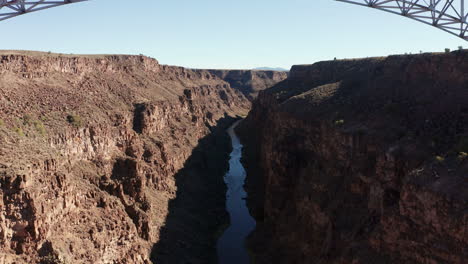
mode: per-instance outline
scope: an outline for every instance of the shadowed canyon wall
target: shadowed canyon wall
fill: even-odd
[[[462,263],[467,259],[468,143],[468,52],[462,52],[325,62],[293,68],[288,78],[286,72],[193,70],[159,64],[156,60],[142,56],[109,55],[81,56],[12,51],[0,52],[0,263],[216,263],[215,242],[227,220],[224,202],[225,188],[222,176],[226,169],[230,145],[224,130],[235,119],[246,114],[252,104],[242,93],[252,100],[258,91],[282,81],[270,89],[260,92],[249,115],[238,129],[245,145],[245,166],[248,171],[249,206],[259,225],[248,241],[258,263]]]
[[[216,233],[225,223],[223,171],[227,166],[229,139],[224,135],[218,139],[210,136],[214,130],[222,130],[238,115],[246,115],[251,103],[226,82],[206,71],[194,71],[178,67],[160,65],[156,60],[142,56],[80,56],[11,51],[0,53],[0,263],[150,263],[151,253],[153,260],[165,259],[164,254],[187,244],[204,252],[203,256],[187,253],[181,254],[179,259],[209,263],[215,256]],[[199,234],[197,241],[180,239],[177,244],[167,241],[163,250],[155,251],[155,244],[168,239],[164,229],[168,224],[185,232]],[[174,211],[188,211],[180,226],[172,220]],[[196,175],[193,168],[206,172],[215,171],[219,177]],[[215,165],[208,153],[221,152]],[[196,226],[182,223],[187,219],[206,224]],[[183,201],[199,201],[198,210],[194,215],[192,203]]]
[[[239,90],[249,99],[252,100],[257,97],[259,92],[273,86],[277,83],[287,78],[288,72],[279,71],[261,70],[207,70],[212,74],[224,80],[230,84],[232,88]]]
[[[248,172],[249,205],[257,221],[257,230],[250,236],[249,243],[258,263],[441,263],[463,264],[468,258],[468,51],[448,53],[322,62],[313,65],[293,66],[288,79],[260,93],[247,117],[238,128],[245,147],[245,161]]]

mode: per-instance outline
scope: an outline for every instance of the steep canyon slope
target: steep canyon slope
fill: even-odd
[[[312,65],[294,66],[288,79],[267,90],[261,92],[248,116],[238,129],[246,146],[246,166],[248,170],[249,205],[258,222],[258,227],[248,242],[259,263],[440,263],[464,264],[468,257],[468,51],[460,51],[447,54],[430,54],[322,62]]]
[[[214,247],[216,233],[226,220],[224,205],[225,186],[222,177],[209,176],[210,171],[225,170],[225,161],[215,159],[229,158],[224,138],[211,138],[212,132],[221,131],[235,116],[247,114],[250,103],[241,93],[231,88],[229,84],[207,71],[195,71],[173,66],[160,65],[156,60],[142,56],[108,55],[82,56],[10,51],[3,51],[0,58],[0,263],[150,263],[151,257],[159,263],[171,263],[170,255],[180,261],[198,263],[214,262],[216,255]],[[192,234],[196,239],[179,236],[168,236],[167,228],[172,232]],[[174,219],[176,213],[185,220]]]
[[[281,71],[263,70],[207,70],[212,74],[224,80],[230,84],[232,88],[236,89],[242,92],[248,99],[252,100],[257,97],[259,92],[273,86],[277,83],[286,79],[288,75],[288,72]]]

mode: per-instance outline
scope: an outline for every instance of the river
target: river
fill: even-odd
[[[242,145],[234,130],[240,120],[228,129],[228,133],[231,138],[233,151],[230,153],[229,170],[225,176],[224,180],[228,188],[226,195],[226,206],[227,210],[230,215],[230,225],[219,239],[217,244],[218,258],[220,264],[249,264],[249,259],[248,251],[245,246],[245,242],[248,235],[252,232],[256,225],[254,218],[250,214],[247,207],[245,199],[248,196],[243,187],[246,176],[246,172],[240,161],[242,156]]]

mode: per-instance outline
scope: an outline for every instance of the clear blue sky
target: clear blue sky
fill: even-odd
[[[142,1],[108,0],[93,0],[86,2],[60,7],[26,15],[0,22],[2,34],[0,49],[19,49],[49,51],[61,53],[90,54],[100,53],[113,54],[143,54],[156,58],[162,63],[197,68],[250,68],[264,66],[289,68],[293,64],[308,64],[327,59],[376,56],[424,51],[442,51],[447,47],[455,50],[458,46],[468,46],[467,42],[432,27],[392,14],[329,0],[146,0]]]

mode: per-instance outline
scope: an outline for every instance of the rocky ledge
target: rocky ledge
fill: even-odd
[[[249,243],[258,263],[440,263],[464,264],[468,258],[468,77],[468,52],[461,51],[448,54],[430,54],[322,62],[311,65],[293,67],[289,78],[270,89],[261,92],[247,118],[238,129],[246,146],[246,162],[251,209],[258,222],[258,226]]]
[[[213,131],[222,131],[236,116],[246,114],[251,104],[241,93],[231,88],[229,84],[207,71],[195,71],[173,66],[160,65],[156,60],[142,56],[106,55],[82,56],[13,51],[0,53],[0,263],[150,263],[151,259],[159,263],[171,263],[170,256],[180,262],[215,263],[216,253],[214,248],[217,233],[225,222],[224,198],[225,188],[221,172],[226,169],[229,147],[225,136],[213,137]],[[168,228],[173,232],[192,234],[192,237],[168,233]]]
[[[288,72],[281,71],[263,70],[207,70],[212,74],[224,80],[230,84],[232,88],[236,89],[240,91],[250,100],[255,99],[260,91],[264,90],[273,86],[279,82],[285,80],[288,76]]]

